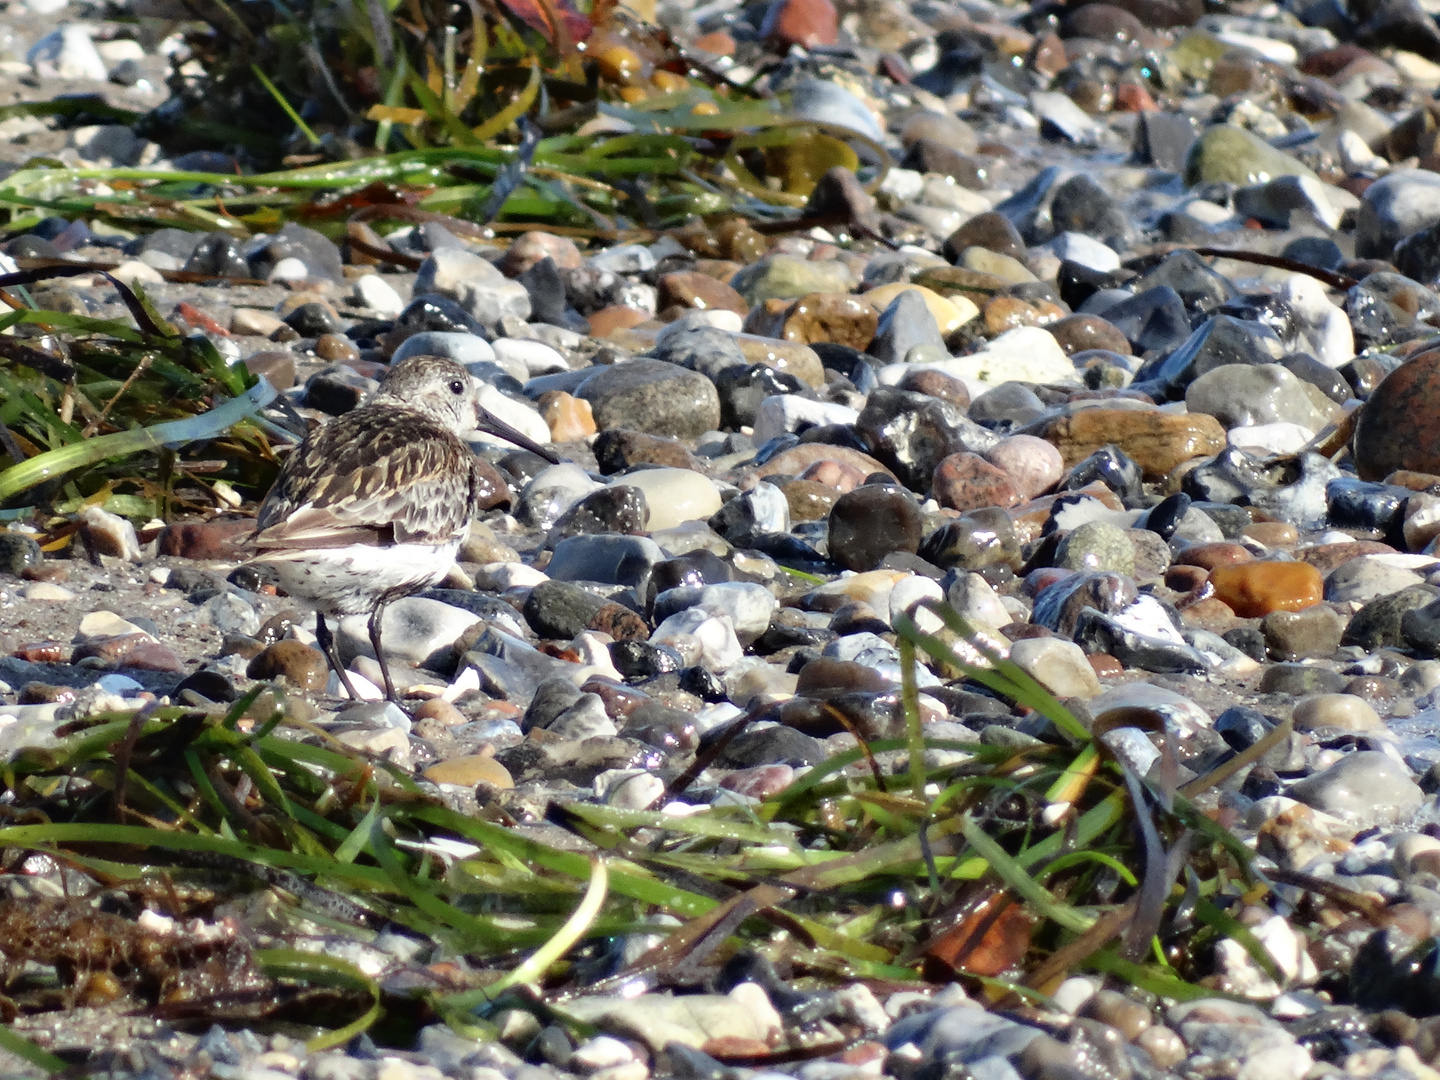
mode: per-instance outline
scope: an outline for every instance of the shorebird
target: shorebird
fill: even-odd
[[[494,416],[480,405],[479,384],[460,364],[437,356],[412,356],[393,366],[368,401],[312,432],[288,458],[258,513],[250,568],[316,611],[316,640],[352,700],[360,697],[338,654],[326,616],[369,615],[368,632],[382,674],[387,700],[398,700],[381,644],[381,622],[386,605],[438,583],[447,574],[473,517],[482,483],[476,457],[462,437],[473,432],[489,433],[555,462],[556,456]]]

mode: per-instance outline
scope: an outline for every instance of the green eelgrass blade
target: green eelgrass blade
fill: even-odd
[[[344,1044],[370,1028],[381,1014],[380,989],[377,983],[349,962],[329,954],[287,949],[256,950],[255,958],[270,978],[284,978],[308,984],[359,990],[371,998],[371,1007],[354,1022],[306,1041],[306,1050],[313,1053]]]
[[[1028,874],[1023,867],[992,838],[988,836],[968,813],[962,817],[961,830],[966,840],[989,865],[1002,882],[1030,904],[1037,913],[1061,926],[1081,934],[1093,924],[1094,917],[1058,900]]]
[[[0,472],[0,503],[43,482],[109,459],[215,437],[237,423],[254,414],[274,400],[277,392],[262,378],[251,390],[203,414],[85,440],[37,455]]]
[[[321,141],[311,128],[305,122],[291,105],[282,93],[256,64],[251,64],[250,68],[252,72],[306,138],[312,147],[317,147],[321,145]]]
[[[30,1064],[51,1074],[65,1073],[69,1068],[69,1064],[15,1032],[8,1025],[0,1025],[0,1048],[20,1058]]]

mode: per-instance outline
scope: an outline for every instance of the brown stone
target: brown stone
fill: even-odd
[[[1379,480],[1397,470],[1440,474],[1440,348],[1418,354],[1386,377],[1364,405],[1358,420],[1352,451],[1358,473],[1364,480]]]
[[[481,785],[503,790],[514,788],[514,780],[505,766],[489,754],[474,754],[453,758],[439,762],[426,768],[423,775],[431,782],[472,788]]]
[[[820,443],[809,443],[796,446],[782,452],[749,474],[761,478],[772,475],[801,476],[810,465],[820,461],[831,460],[854,467],[866,476],[878,472],[894,478],[894,474],[882,464],[868,455],[850,448]]]
[[[250,679],[269,680],[283,677],[300,690],[323,690],[329,681],[329,668],[325,656],[321,651],[292,638],[280,641],[266,647],[249,662],[246,673]]]
[[[1287,522],[1256,522],[1241,529],[1241,535],[1269,547],[1293,547],[1298,541],[1298,531],[1295,526]]]
[[[411,714],[413,721],[429,720],[444,727],[454,727],[469,722],[469,718],[452,704],[440,698],[431,698],[419,704]]]
[[[245,541],[254,530],[254,522],[250,519],[219,518],[204,522],[182,522],[169,525],[159,535],[158,554],[198,560],[240,558],[244,552]]]
[[[836,293],[813,293],[791,303],[782,320],[779,336],[788,341],[805,344],[828,342],[845,345],[861,351],[867,348],[874,336],[880,313],[862,297]]]
[[[737,770],[722,779],[719,785],[724,789],[755,798],[764,799],[785,789],[794,780],[794,768],[785,764],[773,764],[756,766]]]
[[[568,238],[540,231],[531,231],[522,234],[514,240],[498,264],[498,268],[509,277],[518,276],[545,258],[550,257],[560,270],[577,269],[583,264],[583,258],[574,242]]]
[[[1106,320],[1095,315],[1077,314],[1062,318],[1048,324],[1046,328],[1057,341],[1068,356],[1092,349],[1103,349],[1123,356],[1131,355],[1132,350],[1124,334]]]
[[[1173,557],[1174,564],[1200,567],[1210,571],[1218,566],[1230,565],[1254,561],[1254,556],[1242,545],[1230,542],[1205,542],[1189,544]]]
[[[978,246],[996,253],[1022,260],[1026,252],[1026,247],[1015,226],[1004,215],[991,211],[977,215],[958,228],[945,242],[946,255],[952,258],[972,246]]]
[[[316,341],[314,348],[315,355],[319,358],[331,362],[349,364],[360,359],[360,352],[350,339],[340,334],[328,333],[320,336]]]
[[[1316,545],[1298,549],[1295,553],[1296,558],[1316,568],[1323,576],[1327,576],[1340,566],[1354,558],[1375,554],[1394,554],[1398,551],[1393,547],[1382,542],[1365,540]]]
[[[567,442],[578,441],[596,433],[596,427],[589,402],[562,391],[548,391],[538,399],[537,404],[540,414],[549,427],[553,442]]]
[[[587,629],[607,634],[616,641],[631,640],[648,640],[650,629],[643,618],[632,610],[618,603],[608,602],[597,610],[587,623]]]
[[[1215,417],[1199,414],[1173,414],[1157,410],[1090,408],[1050,420],[1041,435],[1060,450],[1067,470],[1106,444],[1115,444],[1139,464],[1147,479],[1158,480],[1182,463],[1196,457],[1217,455],[1226,446],[1226,430]]]
[[[277,350],[268,350],[255,353],[245,358],[243,362],[246,368],[252,375],[266,378],[276,390],[287,390],[295,385],[297,376],[296,359],[292,352]]]
[[[700,35],[691,42],[692,47],[699,49],[717,56],[730,56],[736,51],[737,45],[733,36],[721,30]]]
[[[713,241],[714,251],[706,254],[744,265],[748,265],[764,256],[770,248],[770,241],[755,229],[744,218],[736,217],[722,222],[707,232]]]
[[[481,459],[476,461],[475,468],[479,481],[476,487],[476,509],[484,511],[498,507],[509,507],[513,500],[510,488],[496,467]]]
[[[1159,111],[1159,106],[1145,86],[1135,82],[1123,81],[1116,85],[1115,92],[1114,111],[1134,113]]]
[[[1211,597],[1199,601],[1188,606],[1181,611],[1181,621],[1187,627],[1206,630],[1220,634],[1240,624],[1235,612],[1221,600]]]
[[[1426,491],[1440,487],[1440,475],[1402,470],[1397,470],[1384,478],[1384,483],[1407,488],[1413,491]]]
[[[748,306],[742,296],[724,280],[718,280],[715,276],[695,270],[691,271],[677,271],[661,275],[657,282],[659,305],[662,309],[674,306],[704,310],[725,310],[735,312],[743,318],[748,312]]]
[[[971,125],[953,114],[923,110],[915,113],[905,120],[900,131],[900,142],[907,148],[921,140],[929,140],[967,154],[975,153],[978,147],[978,140]]]
[[[836,488],[814,480],[806,479],[796,479],[783,485],[781,489],[786,497],[792,522],[818,521],[826,519],[840,493]]]
[[[1069,62],[1063,41],[1054,32],[1048,32],[1037,37],[1027,57],[1026,64],[1031,70],[1053,77],[1068,66]]]
[[[762,364],[775,370],[792,375],[813,388],[820,389],[826,385],[823,365],[817,353],[806,344],[778,340],[741,332],[733,337],[749,364]]]
[[[1021,326],[1043,326],[1064,317],[1065,312],[1052,302],[1042,300],[1033,304],[1012,296],[996,296],[983,305],[982,314],[986,329],[990,335],[997,335]]]
[[[588,316],[591,335],[598,338],[609,338],[616,332],[630,329],[648,321],[649,317],[646,313],[624,305],[611,305],[595,312]]]
[[[643,433],[624,428],[613,428],[599,434],[592,447],[600,471],[605,475],[612,475],[634,465],[653,465],[704,472],[704,465],[684,444],[675,439]]]
[[[1021,502],[1020,497],[1006,472],[976,454],[963,452],[947,456],[937,466],[932,482],[931,495],[941,506],[963,511],[995,506],[1008,508]]]
[[[898,389],[920,393],[948,402],[963,411],[968,410],[971,402],[968,388],[962,380],[940,371],[932,370],[914,370],[906,372],[897,385]]]
[[[762,36],[782,46],[796,45],[806,49],[812,49],[818,46],[834,46],[838,40],[838,12],[831,0],[772,0],[762,25]]]
[[[181,673],[186,671],[186,665],[168,645],[153,641],[142,641],[126,652],[120,662],[123,667],[170,673]]]
[[[152,636],[146,632],[93,636],[78,644],[71,655],[70,663],[75,664],[84,659],[96,659],[105,664],[114,665],[123,664],[126,655],[143,644],[158,644]]]
[[[1120,676],[1124,674],[1124,666],[1119,660],[1110,654],[1098,653],[1086,656],[1097,677],[1103,678]]]
[[[996,275],[959,266],[931,267],[915,275],[914,284],[930,289],[939,295],[948,298],[959,296],[969,300],[981,307],[1014,283]]]

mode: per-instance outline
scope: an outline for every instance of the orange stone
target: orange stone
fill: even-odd
[[[705,310],[729,310],[743,317],[748,312],[748,306],[741,295],[727,283],[699,271],[677,271],[662,275],[658,280],[659,304],[662,309],[672,306]]]
[[[1222,634],[1238,625],[1240,621],[1230,607],[1220,600],[1210,597],[1184,607],[1180,612],[1182,625],[1189,628],[1206,630],[1213,633]]]
[[[1116,86],[1114,110],[1118,112],[1145,112],[1158,111],[1159,107],[1145,87],[1135,83],[1123,82]]]
[[[590,330],[592,336],[599,338],[607,337],[616,331],[629,329],[646,322],[649,316],[637,309],[621,305],[612,305],[595,312],[589,316]]]
[[[578,441],[597,432],[590,403],[562,391],[551,391],[542,395],[537,403],[542,417],[550,428],[552,441],[567,442]]]
[[[697,36],[692,42],[693,47],[718,56],[730,56],[736,51],[737,46],[733,37],[725,31],[717,31]]]
[[[871,304],[863,298],[837,293],[813,293],[794,301],[784,315],[778,336],[785,340],[805,344],[829,342],[845,345],[857,350],[865,350],[875,336],[879,314]]]
[[[1242,618],[1261,617],[1274,611],[1299,611],[1321,602],[1323,598],[1323,576],[1314,566],[1299,562],[1257,561],[1243,564],[1214,567],[1210,575],[1210,582],[1217,597]]]

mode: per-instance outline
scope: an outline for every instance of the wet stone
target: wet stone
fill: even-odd
[[[886,555],[896,551],[917,552],[921,541],[921,514],[913,498],[897,488],[881,485],[865,485],[838,497],[828,517],[828,541],[830,557],[846,569],[861,571],[873,569]]]

